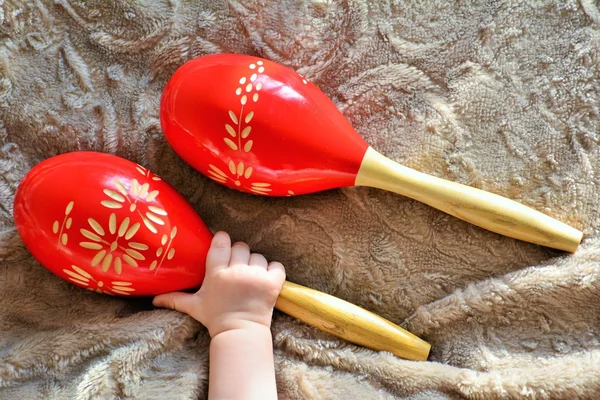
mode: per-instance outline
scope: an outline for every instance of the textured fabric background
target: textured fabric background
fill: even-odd
[[[204,328],[186,316],[167,310],[153,310],[149,301],[96,296],[53,277],[30,256],[17,236],[12,220],[12,202],[18,182],[34,164],[53,155],[74,150],[95,150],[122,156],[152,169],[185,195],[213,230],[221,229],[287,267],[288,280],[336,295],[384,316],[428,340],[433,346],[429,362],[412,362],[344,343],[276,311],[273,324],[279,389],[282,399],[375,399],[600,398],[600,241],[597,237],[600,170],[599,87],[600,10],[593,1],[330,1],[137,1],[4,0],[0,12],[0,399],[193,399],[206,397],[208,336]],[[585,239],[576,254],[566,254],[495,235],[399,195],[367,188],[347,188],[294,198],[266,199],[232,191],[204,178],[184,163],[164,141],[157,114],[162,86],[179,65],[192,58],[217,51],[258,55],[288,65],[321,86],[371,146],[394,160],[421,171],[510,197],[585,231]]]

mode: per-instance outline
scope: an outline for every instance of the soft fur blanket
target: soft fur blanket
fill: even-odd
[[[600,11],[593,1],[412,1],[250,0],[244,1],[4,0],[0,12],[0,398],[7,399],[191,399],[206,397],[209,336],[202,326],[179,312],[153,309],[149,299],[128,299],[92,294],[52,276],[31,257],[13,228],[12,203],[19,181],[35,163],[51,156],[73,150],[94,150],[118,155],[146,166],[174,185],[194,206],[212,230],[223,230],[286,267],[289,280],[340,297],[386,317],[433,343],[429,362],[414,362],[355,346],[314,329],[275,311],[273,327],[278,385],[281,399],[469,399],[508,398],[565,399],[600,397],[600,242],[597,238],[600,178],[599,76]],[[575,254],[559,252],[493,234],[407,198],[379,190],[353,187],[293,198],[266,198],[238,193],[205,178],[184,163],[165,142],[158,119],[159,96],[167,79],[183,62],[198,56],[222,51],[258,55],[292,67],[321,87],[373,148],[408,167],[512,198],[585,231],[585,240]]]

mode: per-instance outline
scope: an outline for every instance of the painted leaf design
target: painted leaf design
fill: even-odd
[[[105,235],[105,232],[101,225],[96,221],[92,218],[89,218],[88,221],[89,225],[93,228],[95,232],[102,236]]]
[[[153,233],[158,233],[158,230],[154,225],[148,218],[144,217],[142,217],[142,221],[144,221],[144,225],[146,225],[146,229],[147,227],[149,231]]]
[[[72,269],[80,275],[89,279],[93,279],[91,275],[82,269],[75,265],[72,265]]]
[[[155,191],[151,191],[146,198],[147,201],[152,201],[158,196],[159,192],[158,190],[153,190]]]
[[[129,245],[131,248],[139,250],[146,250],[150,247],[148,245],[141,243],[134,242],[130,242]]]
[[[165,223],[163,219],[162,219],[158,216],[152,213],[148,212],[147,211],[146,215],[148,219],[155,223],[159,225],[164,225]]]
[[[144,198],[145,198],[148,193],[149,185],[148,183],[144,183],[140,188],[139,197]]]
[[[128,255],[135,259],[140,260],[144,260],[145,258],[141,253],[135,250],[131,249],[125,249],[125,251],[127,254]]]
[[[223,183],[226,181],[227,177],[225,173],[215,166],[211,164],[209,164],[209,166],[210,170],[208,171],[210,176],[217,181],[221,183]]]
[[[109,217],[109,230],[111,234],[115,234],[116,233],[117,225],[116,216],[114,213],[110,213],[112,214]]]
[[[238,146],[232,140],[228,138],[224,138],[225,143],[233,150],[238,150]]]
[[[92,242],[80,242],[79,245],[83,248],[94,250],[98,250],[102,249],[102,245],[98,243]]]
[[[120,293],[123,292],[131,292],[135,291],[135,289],[127,287],[117,287],[113,286],[113,291],[122,294],[130,294],[128,293]]]
[[[129,228],[125,235],[125,239],[128,240],[136,234],[139,229],[141,225],[139,222],[137,222]]]
[[[236,114],[231,110],[229,110],[229,115],[234,124],[238,125],[238,119]]]
[[[225,124],[227,125],[225,126],[227,131],[232,137],[237,137],[235,129],[230,125],[229,124]]]
[[[122,270],[122,264],[121,259],[117,257],[115,260],[114,264],[115,270],[118,273],[116,274],[121,274]]]
[[[129,217],[126,217],[122,222],[120,226],[119,225],[118,235],[119,237],[123,237],[127,231],[128,227],[129,227],[130,219]]]
[[[149,206],[148,209],[152,212],[159,215],[166,216],[167,214],[168,213],[164,210],[158,207],[154,206]]]
[[[137,196],[139,192],[140,188],[139,187],[139,182],[136,180],[138,179],[133,179],[131,183],[131,186],[133,194]]]
[[[99,236],[85,229],[81,229],[80,232],[83,236],[87,238],[97,242],[101,242],[103,240]]]
[[[105,251],[107,250],[101,250],[95,255],[91,262],[91,265],[94,267],[98,265],[102,259],[104,259],[105,256],[107,252]]]
[[[156,227],[154,225],[148,218],[144,217],[142,218],[145,225],[151,232],[156,234],[158,231]]]
[[[114,201],[104,200],[100,203],[104,206],[111,209],[118,209],[122,208],[122,204],[119,203]]]
[[[247,138],[250,133],[251,129],[251,126],[248,126],[242,131],[241,136],[243,139]]]
[[[271,187],[270,189],[271,183],[257,182],[252,184],[252,186],[251,191],[258,194],[267,194],[267,193],[272,191]]]
[[[114,191],[108,189],[104,189],[103,192],[111,198],[116,201],[120,202],[124,202],[125,200],[125,198],[120,194]]]
[[[123,254],[123,260],[129,265],[137,268],[138,266],[137,262],[130,256],[127,254]]]
[[[116,186],[118,190],[122,195],[127,196],[127,191],[123,184],[122,183],[118,181],[114,181],[114,185]]]

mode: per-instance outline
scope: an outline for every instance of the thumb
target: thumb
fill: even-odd
[[[195,309],[199,308],[198,303],[200,302],[200,298],[193,294],[178,292],[172,292],[155,296],[153,300],[153,305],[159,307],[167,308],[193,316],[192,314]]]

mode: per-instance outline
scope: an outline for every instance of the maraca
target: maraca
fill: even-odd
[[[236,54],[216,54],[197,58],[182,65],[169,80],[161,98],[160,115],[163,132],[173,149],[188,163],[201,173],[228,187],[256,195],[285,196],[298,195],[347,186],[368,186],[392,191],[419,201],[488,230],[514,238],[566,251],[575,251],[583,237],[581,232],[540,212],[498,195],[422,173],[396,163],[376,151],[363,140],[325,94],[316,86],[289,68],[262,58]]]
[[[74,152],[53,157],[41,162],[30,171],[19,185],[14,202],[14,218],[17,229],[25,244],[36,259],[52,273],[76,285],[98,293],[122,296],[149,296],[174,291],[198,288],[204,280],[206,255],[213,235],[191,206],[174,188],[147,169],[122,158],[102,153],[90,152]],[[426,360],[431,346],[411,333],[369,311],[332,296],[286,281],[276,304],[276,308],[313,326],[354,343],[377,350],[387,350],[400,357],[417,360]]]

